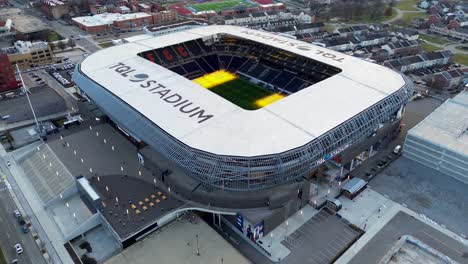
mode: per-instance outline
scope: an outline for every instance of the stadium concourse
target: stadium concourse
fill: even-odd
[[[122,133],[137,147],[139,158],[146,169],[153,171],[154,181],[184,200],[216,210],[215,218],[221,222],[220,213],[231,214],[224,217],[254,241],[265,235],[307,204],[319,207],[347,180],[358,163],[375,154],[387,140],[398,132],[406,104],[413,92],[413,87],[408,78],[387,68],[317,46],[265,32],[230,26],[208,26],[140,40],[102,50],[84,59],[75,70],[73,78],[81,93],[102,111],[105,120]]]

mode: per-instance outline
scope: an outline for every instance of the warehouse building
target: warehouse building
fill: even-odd
[[[468,184],[468,91],[465,90],[452,99],[449,99],[424,120],[408,132],[405,143],[403,155],[415,161],[437,170]]]

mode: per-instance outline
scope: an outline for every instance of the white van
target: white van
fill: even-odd
[[[397,155],[400,154],[402,146],[401,148],[401,145],[398,145],[394,148],[393,153]]]

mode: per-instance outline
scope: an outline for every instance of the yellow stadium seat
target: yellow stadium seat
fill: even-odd
[[[142,201],[139,201],[138,203],[141,207],[144,203]]]
[[[140,214],[141,212],[138,210],[135,211],[136,214]]]
[[[131,208],[134,210],[137,208],[134,204],[131,204]]]
[[[167,197],[163,195],[162,198],[164,200],[168,199],[167,198]]]
[[[142,210],[146,210],[145,211],[149,209],[145,206],[141,207],[144,209]]]
[[[162,194],[162,192],[158,191],[157,193],[160,197]]]
[[[145,202],[149,202],[149,199],[147,198],[144,199]]]
[[[154,205],[154,203],[150,202],[149,204],[152,208]]]
[[[156,199],[156,203],[160,203],[160,200],[158,199]]]
[[[156,197],[153,193],[150,197],[153,199],[157,198]]]

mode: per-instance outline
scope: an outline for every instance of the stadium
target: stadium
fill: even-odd
[[[188,193],[202,186],[207,192],[239,193],[238,200],[244,199],[246,193],[261,194],[260,190],[270,191],[300,182],[321,165],[355,146],[367,141],[387,124],[398,122],[413,91],[412,83],[404,76],[385,67],[310,44],[270,33],[231,26],[208,26],[142,40],[106,49],[89,56],[75,69],[74,80],[83,94],[92,101],[118,126],[138,142],[142,142],[180,168],[186,175],[178,182],[194,182]]]

